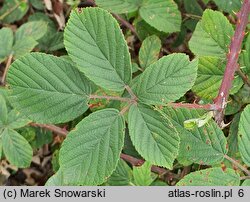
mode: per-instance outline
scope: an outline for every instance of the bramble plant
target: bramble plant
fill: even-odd
[[[32,150],[28,142],[14,130],[29,124],[36,127],[41,127],[59,133],[65,137],[60,149],[57,172],[47,181],[47,185],[161,185],[157,175],[166,176],[168,171],[184,165],[183,174],[177,185],[204,185],[239,186],[244,179],[243,185],[249,184],[250,150],[249,144],[250,136],[250,101],[242,98],[249,92],[249,49],[250,36],[246,37],[245,30],[247,26],[250,9],[250,0],[245,0],[239,12],[235,29],[228,19],[222,12],[209,9],[194,12],[202,13],[199,21],[193,21],[195,28],[189,43],[189,47],[195,57],[191,59],[185,53],[173,53],[160,57],[162,43],[161,38],[169,33],[181,31],[181,13],[173,0],[129,0],[109,1],[96,0],[97,7],[72,10],[64,32],[64,45],[69,57],[58,57],[48,54],[35,52],[26,54],[16,60],[11,64],[7,74],[8,100],[24,121],[20,121],[14,116],[14,125],[10,119],[5,99],[0,93],[0,157],[3,146],[4,154],[11,164],[21,167],[29,166],[32,155]],[[116,19],[122,22],[137,37],[143,41],[139,51],[137,63],[131,59],[128,45]],[[149,23],[151,29],[140,33],[130,24],[117,14],[133,15],[138,23]],[[51,124],[58,124],[70,122],[77,119],[77,125],[69,132]],[[235,115],[227,138],[223,130],[226,126],[224,115]],[[195,93],[199,102],[189,103],[185,96],[189,92]],[[204,169],[189,173],[190,165],[198,166],[202,164]],[[225,13],[241,7],[238,3],[225,8]],[[108,102],[95,110],[91,108],[104,100]],[[243,38],[246,44],[245,51],[241,52]],[[15,50],[3,56],[5,60],[10,54],[15,56]],[[133,151],[126,153],[129,141]],[[222,0],[217,7],[224,8]],[[125,161],[131,162],[133,170]],[[233,160],[237,156],[240,161]],[[20,153],[25,154],[19,159]],[[189,9],[186,3],[184,8]],[[18,39],[18,30],[15,35]],[[110,12],[114,13],[115,19]]]

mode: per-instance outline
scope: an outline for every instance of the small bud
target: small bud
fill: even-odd
[[[195,128],[197,125],[197,120],[195,119],[192,119],[184,121],[184,126],[186,129],[190,129],[190,130]]]
[[[213,112],[211,112],[213,111],[209,112],[202,116],[201,118],[191,119],[184,121],[184,127],[187,129],[194,129],[195,127],[199,127],[197,128],[204,126],[213,116]]]

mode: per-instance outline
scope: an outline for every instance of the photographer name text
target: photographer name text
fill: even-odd
[[[104,189],[86,190],[64,190],[61,188],[57,188],[53,190],[53,191],[46,188],[39,190],[32,190],[28,188],[23,188],[21,189],[5,189],[3,192],[3,197],[6,199],[13,198],[11,199],[20,198],[49,198],[53,197],[60,198],[105,198],[106,196],[106,190]]]

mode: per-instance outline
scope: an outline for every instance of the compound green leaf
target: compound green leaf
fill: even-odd
[[[143,0],[143,2],[140,8],[139,12],[142,18],[149,24],[158,30],[167,33],[178,32],[180,31],[181,23],[181,15],[177,5],[173,0]]]
[[[26,125],[31,122],[31,121],[21,114],[15,110],[11,110],[8,114],[7,122],[6,123],[6,127],[8,127],[10,129],[17,129],[22,127]]]
[[[4,61],[11,53],[14,39],[13,32],[10,28],[3,28],[1,29],[0,30],[0,48],[1,46],[0,51],[0,62]]]
[[[44,50],[50,51],[51,52],[62,49],[64,48],[63,39],[63,33],[61,32],[56,32],[52,35],[49,33],[45,34],[50,36],[51,37],[47,40],[45,40],[45,37],[42,38],[43,44],[40,43],[41,40],[39,40],[39,48],[43,49]]]
[[[14,58],[17,59],[25,55],[33,50],[38,43],[36,40],[29,36],[30,37],[26,37],[25,40],[20,40],[15,43],[13,47],[13,50]]]
[[[37,40],[41,38],[47,31],[47,23],[44,21],[33,21],[24,24],[16,31],[15,36],[15,40],[16,42],[20,40],[24,40],[28,37],[32,37],[35,40]]]
[[[161,117],[160,113],[149,107],[145,105],[140,104],[137,106],[134,105],[130,107],[128,119],[129,129],[129,133],[132,141],[136,149],[141,156],[147,161],[154,165],[163,166],[167,168],[172,169],[173,163],[178,154],[180,140],[178,132],[176,131],[171,122],[165,120]]]
[[[140,75],[140,79],[139,84],[134,87],[134,91],[137,95],[140,101],[147,104],[160,105],[164,105],[167,103],[174,101],[178,99],[186,93],[193,85],[195,81],[197,73],[198,61],[194,60],[190,62],[188,56],[180,53],[181,54],[173,54],[163,57],[155,63],[151,65]]]
[[[177,186],[239,186],[240,182],[240,176],[239,174],[235,172],[235,170],[228,168],[224,171],[219,167],[215,168],[210,168],[194,172],[191,173],[187,175],[177,183]]]
[[[7,107],[6,102],[3,96],[1,94],[0,96],[0,128],[6,123],[7,119]]]
[[[186,12],[192,14],[196,15],[201,16],[203,12],[203,10],[200,5],[196,0],[190,0],[188,1],[183,1],[184,7]]]
[[[37,12],[32,15],[30,15],[29,20],[29,22],[37,21],[41,21],[41,20],[47,23],[47,28],[46,32],[38,41],[39,43],[37,47],[42,51],[49,52],[56,51],[56,50],[64,48],[63,39],[63,32],[59,32],[54,22],[45,14],[40,12]]]
[[[29,0],[29,1],[33,7],[39,10],[44,10],[45,8],[44,2],[40,0]]]
[[[250,105],[247,105],[247,106],[241,114],[239,125],[238,138],[239,149],[242,159],[246,165],[250,166],[250,149],[249,145],[250,141]]]
[[[226,17],[220,12],[208,9],[206,10],[205,10],[203,14],[202,19],[197,25],[192,37],[189,43],[189,46],[191,50],[195,55],[202,56],[215,56],[226,59],[226,54],[227,54],[230,42],[233,35],[234,31],[232,26]]]
[[[119,91],[124,90],[125,85],[129,84],[131,79],[131,71],[132,71],[129,51],[117,21],[105,10],[98,8],[87,8],[82,12],[75,10],[72,13],[64,33],[64,42],[69,55],[78,66],[79,70],[81,71],[98,85],[110,90]]]
[[[188,130],[189,129],[184,128],[184,121],[195,118],[199,118],[204,115],[204,111],[199,110],[181,109],[176,109],[165,107],[162,115],[167,119],[165,120],[171,120],[176,130],[179,132],[181,140],[178,159],[181,163],[186,164],[194,163],[210,165],[221,162],[224,158],[224,156],[227,152],[226,146],[227,142],[225,137],[222,131],[212,119],[208,123],[201,127],[196,127],[192,129]]]
[[[115,169],[117,165],[124,141],[125,124],[123,118],[117,109],[105,109],[93,113],[79,123],[76,127],[76,129],[69,133],[62,146],[59,157],[60,167],[62,170],[65,184],[72,185],[99,185],[106,181]]]
[[[224,11],[232,14],[236,13],[240,10],[242,2],[241,0],[214,0],[214,1],[220,9]]]
[[[41,123],[59,123],[66,122],[75,118],[84,113],[88,107],[88,96],[91,91],[91,87],[90,83],[85,76],[78,71],[75,67],[63,60],[55,56],[38,53],[32,53],[12,63],[7,77],[7,81],[10,85],[11,93],[10,99],[12,103],[20,113],[22,113],[32,120]]]
[[[139,52],[139,56],[140,66],[145,69],[147,67],[158,60],[159,55],[161,47],[161,41],[157,36],[153,35],[146,38],[143,42]]]
[[[132,170],[124,160],[120,159],[117,166],[115,171],[112,174],[108,180],[108,182],[107,180],[108,185],[115,186],[127,186],[132,184]]]
[[[4,4],[0,11],[0,17],[1,15],[0,21],[2,21],[5,23],[11,23],[15,21],[20,20],[27,12],[29,8],[29,6],[28,1],[20,0],[5,0],[4,3]]]
[[[142,166],[138,167],[133,167],[133,171],[134,183],[136,186],[148,186],[156,179],[157,175],[155,175],[152,173],[151,172],[151,167],[152,165],[148,162],[144,162],[144,164]]]
[[[9,162],[14,165],[21,168],[27,167],[30,165],[32,158],[32,156],[33,152],[31,147],[25,138],[15,131],[11,129],[5,128],[2,134],[2,138],[3,150],[6,157]]]
[[[197,78],[193,87],[192,90],[199,96],[206,99],[212,99],[216,97],[218,93],[224,74],[226,63],[226,61],[224,61],[216,57],[199,57],[198,72]],[[233,85],[231,89],[230,93],[235,93],[242,87],[243,83],[242,79],[238,76],[237,75],[233,81]]]
[[[141,2],[141,0],[97,0],[95,1],[98,6],[109,11],[110,11],[114,13],[120,14],[133,12],[137,10],[138,9]]]
[[[249,180],[244,180],[244,181],[241,186],[250,186],[250,180],[248,179]]]
[[[155,35],[159,37],[166,37],[167,35],[167,33],[161,32],[156,29],[143,20],[139,18],[138,18],[134,20],[133,23],[137,33],[138,37],[141,41],[145,40],[146,38],[152,35]]]

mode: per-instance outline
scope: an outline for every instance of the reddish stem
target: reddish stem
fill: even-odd
[[[225,158],[226,159],[232,163],[232,164],[240,169],[246,174],[249,176],[250,176],[250,171],[235,160],[232,158],[226,155],[224,156]]]
[[[131,104],[130,104],[126,106],[120,111],[120,115],[124,115],[129,109],[131,106]]]
[[[215,111],[218,110],[218,106],[214,104],[208,104],[202,105],[194,103],[193,104],[187,103],[169,103],[168,105],[174,108],[181,108],[196,109],[203,109],[211,111]]]
[[[129,155],[125,154],[122,153],[120,156],[124,161],[128,162],[133,166],[141,166],[145,161],[141,159],[138,159]],[[170,170],[167,170],[163,168],[155,166],[152,166],[151,169],[151,171],[157,173],[157,174],[162,175],[166,174],[170,172]]]
[[[114,13],[111,14],[120,22],[120,23],[131,31],[134,35],[138,37],[137,33],[133,25],[132,25],[127,21],[120,16]],[[88,0],[89,3],[93,3],[92,4],[94,7],[97,6],[94,0]]]
[[[129,98],[125,98],[117,96],[113,96],[99,95],[90,95],[89,98],[92,99],[102,99],[111,100],[115,100],[123,102],[132,102],[133,100]]]
[[[136,101],[137,99],[137,97],[132,90],[128,85],[125,85],[125,88],[132,98],[132,99]]]
[[[66,137],[68,135],[69,131],[66,130],[54,125],[45,124],[31,123],[29,125],[34,127],[38,127],[43,128],[50,131],[55,132],[55,133],[64,137]],[[121,158],[127,162],[128,162],[133,166],[141,166],[144,162],[144,160],[140,159],[138,159],[129,155],[121,153],[120,158]],[[154,172],[160,174],[158,175],[163,175],[169,173],[170,171],[163,168],[158,167],[156,166],[152,166],[151,170]]]
[[[48,130],[54,132],[59,135],[65,137],[66,137],[69,132],[66,130],[57,126],[48,124],[42,124],[34,123],[30,123],[29,125],[34,127],[38,127],[43,128],[46,130]]]
[[[133,25],[132,25],[127,21],[118,15],[114,13],[111,14],[123,25],[131,31],[134,35],[138,37],[137,33]]]
[[[125,154],[122,153],[120,156],[123,160],[128,162],[133,166],[141,166],[144,162],[144,160],[138,159],[129,155]]]
[[[215,99],[214,102],[219,108],[215,115],[215,119],[216,121],[220,126],[223,125],[223,120],[224,116],[223,112],[226,106],[227,100],[229,96],[229,92],[233,82],[234,76],[235,73],[238,68],[238,60],[241,49],[242,42],[244,38],[245,34],[245,30],[247,26],[248,22],[248,18],[250,11],[250,0],[244,0],[240,11],[237,15],[238,18],[234,35],[232,38],[230,46],[228,55],[227,56],[227,63],[224,75],[220,89],[218,95]]]

